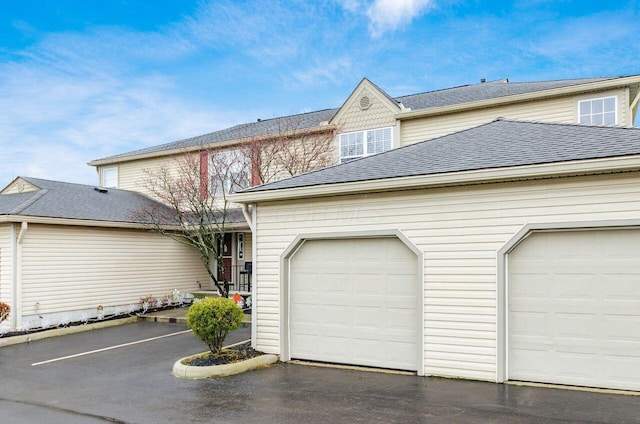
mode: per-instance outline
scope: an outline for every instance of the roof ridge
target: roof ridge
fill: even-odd
[[[49,190],[47,189],[40,189],[32,196],[17,206],[13,209],[9,211],[9,215],[15,215],[19,214],[25,210],[25,209],[33,204],[38,200],[44,196]]]

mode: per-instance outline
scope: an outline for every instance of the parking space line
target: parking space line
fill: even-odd
[[[168,334],[127,343],[89,351],[57,358],[52,359],[31,364],[31,366],[36,366],[64,360],[106,351],[120,348],[143,343],[161,339],[178,335],[193,332],[191,329]]]

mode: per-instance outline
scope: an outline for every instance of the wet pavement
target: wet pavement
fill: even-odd
[[[207,346],[189,333],[183,324],[141,322],[115,327],[0,348],[0,422],[15,423],[276,423],[540,423],[640,423],[640,397],[543,388],[524,387],[469,381],[386,374],[291,364],[280,364],[236,376],[203,380],[184,380],[171,376],[171,367],[178,358],[205,351]],[[228,336],[228,344],[249,338],[250,329],[244,327]]]

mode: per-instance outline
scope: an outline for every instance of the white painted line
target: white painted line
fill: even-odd
[[[77,357],[88,355],[101,352],[115,349],[138,344],[156,340],[174,336],[178,335],[192,332],[192,330],[186,330],[178,332],[155,337],[137,341],[104,348],[80,353],[72,355],[62,357],[40,362],[33,363],[32,366],[35,366],[54,362]]]

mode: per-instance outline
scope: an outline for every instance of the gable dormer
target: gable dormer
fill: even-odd
[[[400,133],[395,116],[404,107],[365,77],[354,90],[334,116],[330,122],[339,128],[339,134],[337,138],[337,163],[344,162],[388,150],[397,147]]]
[[[33,184],[21,177],[18,177],[15,179],[0,192],[0,194],[13,194],[31,192],[40,190],[40,187]]]

